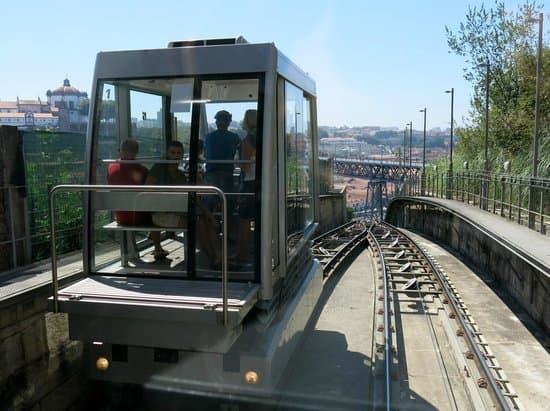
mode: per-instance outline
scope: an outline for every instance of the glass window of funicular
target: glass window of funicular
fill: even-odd
[[[173,90],[186,86],[192,91],[194,78],[156,78],[152,79],[121,79],[98,82],[98,90],[95,107],[95,125],[93,129],[93,148],[94,157],[91,184],[143,185],[154,165],[160,163],[166,166],[166,147],[169,140],[180,140],[188,151],[190,137],[191,109],[192,94],[188,96],[187,108],[172,102]],[[149,230],[136,230],[136,226],[153,227],[150,211],[144,209],[141,194],[126,192],[111,192],[98,193],[92,202],[93,244],[92,268],[103,273],[161,274],[184,273],[188,272],[187,259],[183,257],[185,240],[180,246],[174,245],[183,238],[184,226],[180,232],[161,230],[162,246],[170,246],[173,256],[173,260],[155,258]],[[131,151],[138,150],[128,157],[128,153],[122,155],[121,145],[126,139],[138,142]],[[180,159],[172,162],[183,175],[184,164]],[[132,226],[133,230],[115,229],[115,221],[124,226]],[[178,194],[176,202],[181,202],[183,214],[186,202],[183,196]],[[162,195],[148,198],[149,204],[156,204]],[[188,182],[180,179],[179,184]],[[176,113],[171,107],[181,111]],[[163,203],[169,202],[164,198]]]
[[[106,183],[106,168],[103,166],[102,159],[111,158],[117,158],[119,146],[118,140],[119,128],[118,103],[117,89],[113,84],[105,83],[101,83],[98,88],[98,94],[96,106],[94,137],[95,144],[94,149],[96,162],[94,163],[95,168],[92,174],[93,183]]]
[[[130,90],[130,100],[129,104],[130,110],[130,127],[129,138],[136,140],[139,144],[139,148],[138,155],[140,160],[145,161],[153,159],[159,159],[163,157],[165,148],[165,139],[163,129],[163,109],[162,96],[142,91],[134,90]]]
[[[313,221],[313,177],[312,173],[313,161],[313,154],[311,120],[310,110],[311,106],[309,98],[305,96],[302,90],[287,82],[285,89],[285,119],[286,153],[287,221],[288,251],[290,256],[299,240],[303,238],[305,230]]]
[[[228,255],[231,256],[229,263],[230,279],[252,280],[256,278],[257,255],[256,248],[259,238],[256,228],[259,217],[260,203],[257,197],[258,187],[258,165],[261,135],[258,127],[260,82],[259,78],[211,78],[202,80],[201,87],[200,100],[204,103],[200,111],[199,148],[202,148],[201,164],[197,176],[198,182],[201,178],[204,184],[215,186],[224,192],[227,202]],[[218,197],[210,195],[198,199],[199,208],[205,218],[221,219],[221,202]],[[213,260],[204,250],[200,243],[208,244],[204,239],[197,238],[197,270],[206,273]],[[220,256],[215,255],[214,259],[219,260]],[[201,223],[200,217],[196,222]]]
[[[178,178],[173,184],[203,185],[208,184],[219,186],[219,182],[211,179],[209,165],[229,170],[230,187],[223,187],[229,201],[229,255],[236,256],[230,267],[235,273],[234,278],[254,279],[256,240],[254,230],[258,205],[256,197],[256,157],[255,153],[259,84],[258,78],[221,80],[215,79],[199,81],[195,78],[157,78],[153,79],[123,79],[98,83],[96,110],[96,126],[94,130],[94,165],[92,183],[106,185],[109,167],[113,164],[129,164],[133,167],[145,167],[146,173],[154,175],[153,166],[176,164]],[[147,231],[123,232],[104,228],[117,217],[112,211],[94,205],[95,228],[94,232],[95,256],[92,264],[99,272],[161,274],[185,276],[191,273],[204,277],[219,277],[221,264],[220,215],[214,196],[198,195],[182,197],[182,210],[178,213],[177,225],[181,223],[182,233],[161,232],[161,246],[171,254],[161,261],[154,258],[152,244]],[[212,156],[207,141],[216,129],[216,113],[223,110],[233,114],[228,129],[234,136],[235,150],[222,159]],[[119,155],[120,144],[127,139],[138,141],[139,149],[134,161],[120,160]],[[166,159],[170,151],[169,141],[179,141],[183,146],[183,157],[176,160]],[[141,211],[142,204],[135,209],[136,199],[129,194],[126,211]],[[214,148],[229,147],[229,140],[224,140]],[[188,249],[195,249],[194,259],[189,256]],[[243,147],[247,144],[251,146],[244,154]],[[153,224],[150,219],[139,224]],[[197,84],[201,95],[197,98]],[[139,181],[126,184],[143,184]],[[171,185],[170,181],[161,184]]]

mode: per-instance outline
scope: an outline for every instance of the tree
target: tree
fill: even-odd
[[[78,111],[80,115],[84,116],[88,116],[89,110],[89,100],[88,98],[84,98],[80,100],[78,107]]]
[[[522,164],[523,173],[528,173],[534,120],[537,34],[529,18],[536,15],[542,7],[531,1],[519,6],[517,12],[507,12],[503,2],[496,1],[493,8],[487,9],[483,6],[469,8],[465,22],[461,23],[456,33],[446,27],[447,39],[451,51],[465,58],[464,78],[472,83],[474,93],[471,101],[470,122],[465,128],[456,131],[462,138],[457,147],[457,155],[475,166],[481,166],[483,159],[485,116],[485,101],[487,64],[489,64],[489,76],[490,80],[489,93],[489,129],[490,162],[495,170],[502,159],[514,159],[515,165]],[[545,98],[550,92],[550,82],[546,82],[541,93],[541,120],[542,135],[546,135],[550,111],[550,102]],[[544,50],[542,73],[550,73],[550,51]]]
[[[328,132],[325,128],[319,127],[318,130],[318,134],[319,138],[327,138],[329,137],[329,133]]]

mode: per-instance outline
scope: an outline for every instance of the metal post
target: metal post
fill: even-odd
[[[427,108],[425,107],[424,109],[419,111],[424,113],[424,118],[423,139],[423,154],[422,169],[421,190],[421,195],[424,196],[425,194],[425,173],[426,151],[426,122]]]
[[[505,216],[504,211],[505,191],[505,177],[501,177],[501,205],[500,203],[501,210],[500,215],[501,213],[501,217],[503,217]]]
[[[537,56],[536,86],[535,103],[535,125],[533,137],[533,177],[538,177],[538,143],[539,137],[540,115],[540,109],[539,105],[540,99],[540,91],[542,79],[541,77],[542,61],[542,41],[543,19],[543,13],[540,13],[538,19],[533,19],[533,21],[538,21],[539,25]]]
[[[400,151],[398,151],[399,167],[401,167],[402,163],[402,156],[401,149],[399,146],[398,150]]]
[[[486,79],[485,102],[485,125],[484,148],[484,171],[488,171],[488,144],[489,122],[489,94],[490,80],[489,76],[490,72],[490,68],[489,61],[487,61],[486,66]]]
[[[483,176],[482,181],[481,200],[480,205],[483,210],[487,210],[488,204],[488,173],[489,169],[488,160],[488,144],[489,122],[489,105],[490,69],[490,65],[487,59],[486,66],[486,76],[485,105],[485,125],[484,148],[484,161]]]
[[[535,203],[535,188],[533,187],[535,183],[534,179],[536,179],[538,175],[538,150],[539,136],[540,114],[539,102],[540,100],[540,91],[542,79],[541,77],[542,61],[542,42],[543,20],[543,13],[540,13],[538,19],[534,18],[529,20],[531,22],[538,22],[539,24],[537,55],[536,85],[535,98],[535,121],[533,137],[533,164],[532,177],[530,186],[529,203],[529,213],[528,224],[529,228],[534,229],[535,227],[535,215],[534,210],[536,206]]]
[[[497,187],[497,183],[496,178],[491,180],[495,181],[494,182],[493,190],[492,209],[492,213],[495,214],[496,214],[496,205]]]
[[[412,140],[413,128],[413,124],[411,120],[410,124],[409,145],[409,172],[412,178]]]
[[[452,198],[453,182],[453,156],[452,158],[453,152],[453,135],[454,119],[453,115],[454,107],[454,87],[449,90],[444,91],[451,94],[451,114],[450,137],[450,157],[448,173],[448,177],[447,196],[448,199]]]
[[[404,131],[403,149],[403,169],[407,168],[406,167],[406,140],[408,123],[407,123],[405,128]]]
[[[544,202],[543,200],[544,194],[542,190],[540,192],[540,206],[539,210],[540,216],[540,233],[545,234],[546,234],[545,230],[544,221]]]
[[[451,118],[450,139],[450,160],[449,169],[452,175],[453,167],[453,141],[454,119],[454,88],[452,88],[451,91]]]
[[[379,195],[380,213],[380,221],[384,221],[383,214],[383,202],[382,183],[380,182],[378,186],[379,191]]]

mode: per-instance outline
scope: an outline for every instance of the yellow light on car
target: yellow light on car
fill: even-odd
[[[106,371],[109,367],[109,362],[107,358],[103,357],[99,357],[96,362],[96,368],[100,371]]]
[[[259,379],[259,376],[257,372],[250,370],[245,373],[245,381],[249,384],[253,385],[258,383]]]

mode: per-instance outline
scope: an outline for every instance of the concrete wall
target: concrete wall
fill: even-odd
[[[318,234],[321,234],[334,228],[344,224],[346,221],[346,195],[345,189],[338,193],[320,195],[320,225]]]
[[[495,285],[506,290],[529,314],[546,332],[550,334],[550,275],[539,268],[524,255],[516,250],[512,250],[491,236],[480,231],[473,225],[447,210],[431,205],[399,200],[391,203],[386,217],[387,221],[397,226],[414,230],[424,234],[447,246],[459,254],[464,262],[479,272],[483,272],[494,279]]]
[[[69,340],[67,318],[65,314],[47,313],[47,296],[50,292],[49,288],[43,293],[27,293],[22,297],[0,302],[0,410],[58,411],[78,408],[77,403],[85,385],[81,369],[82,347],[80,343]]]

